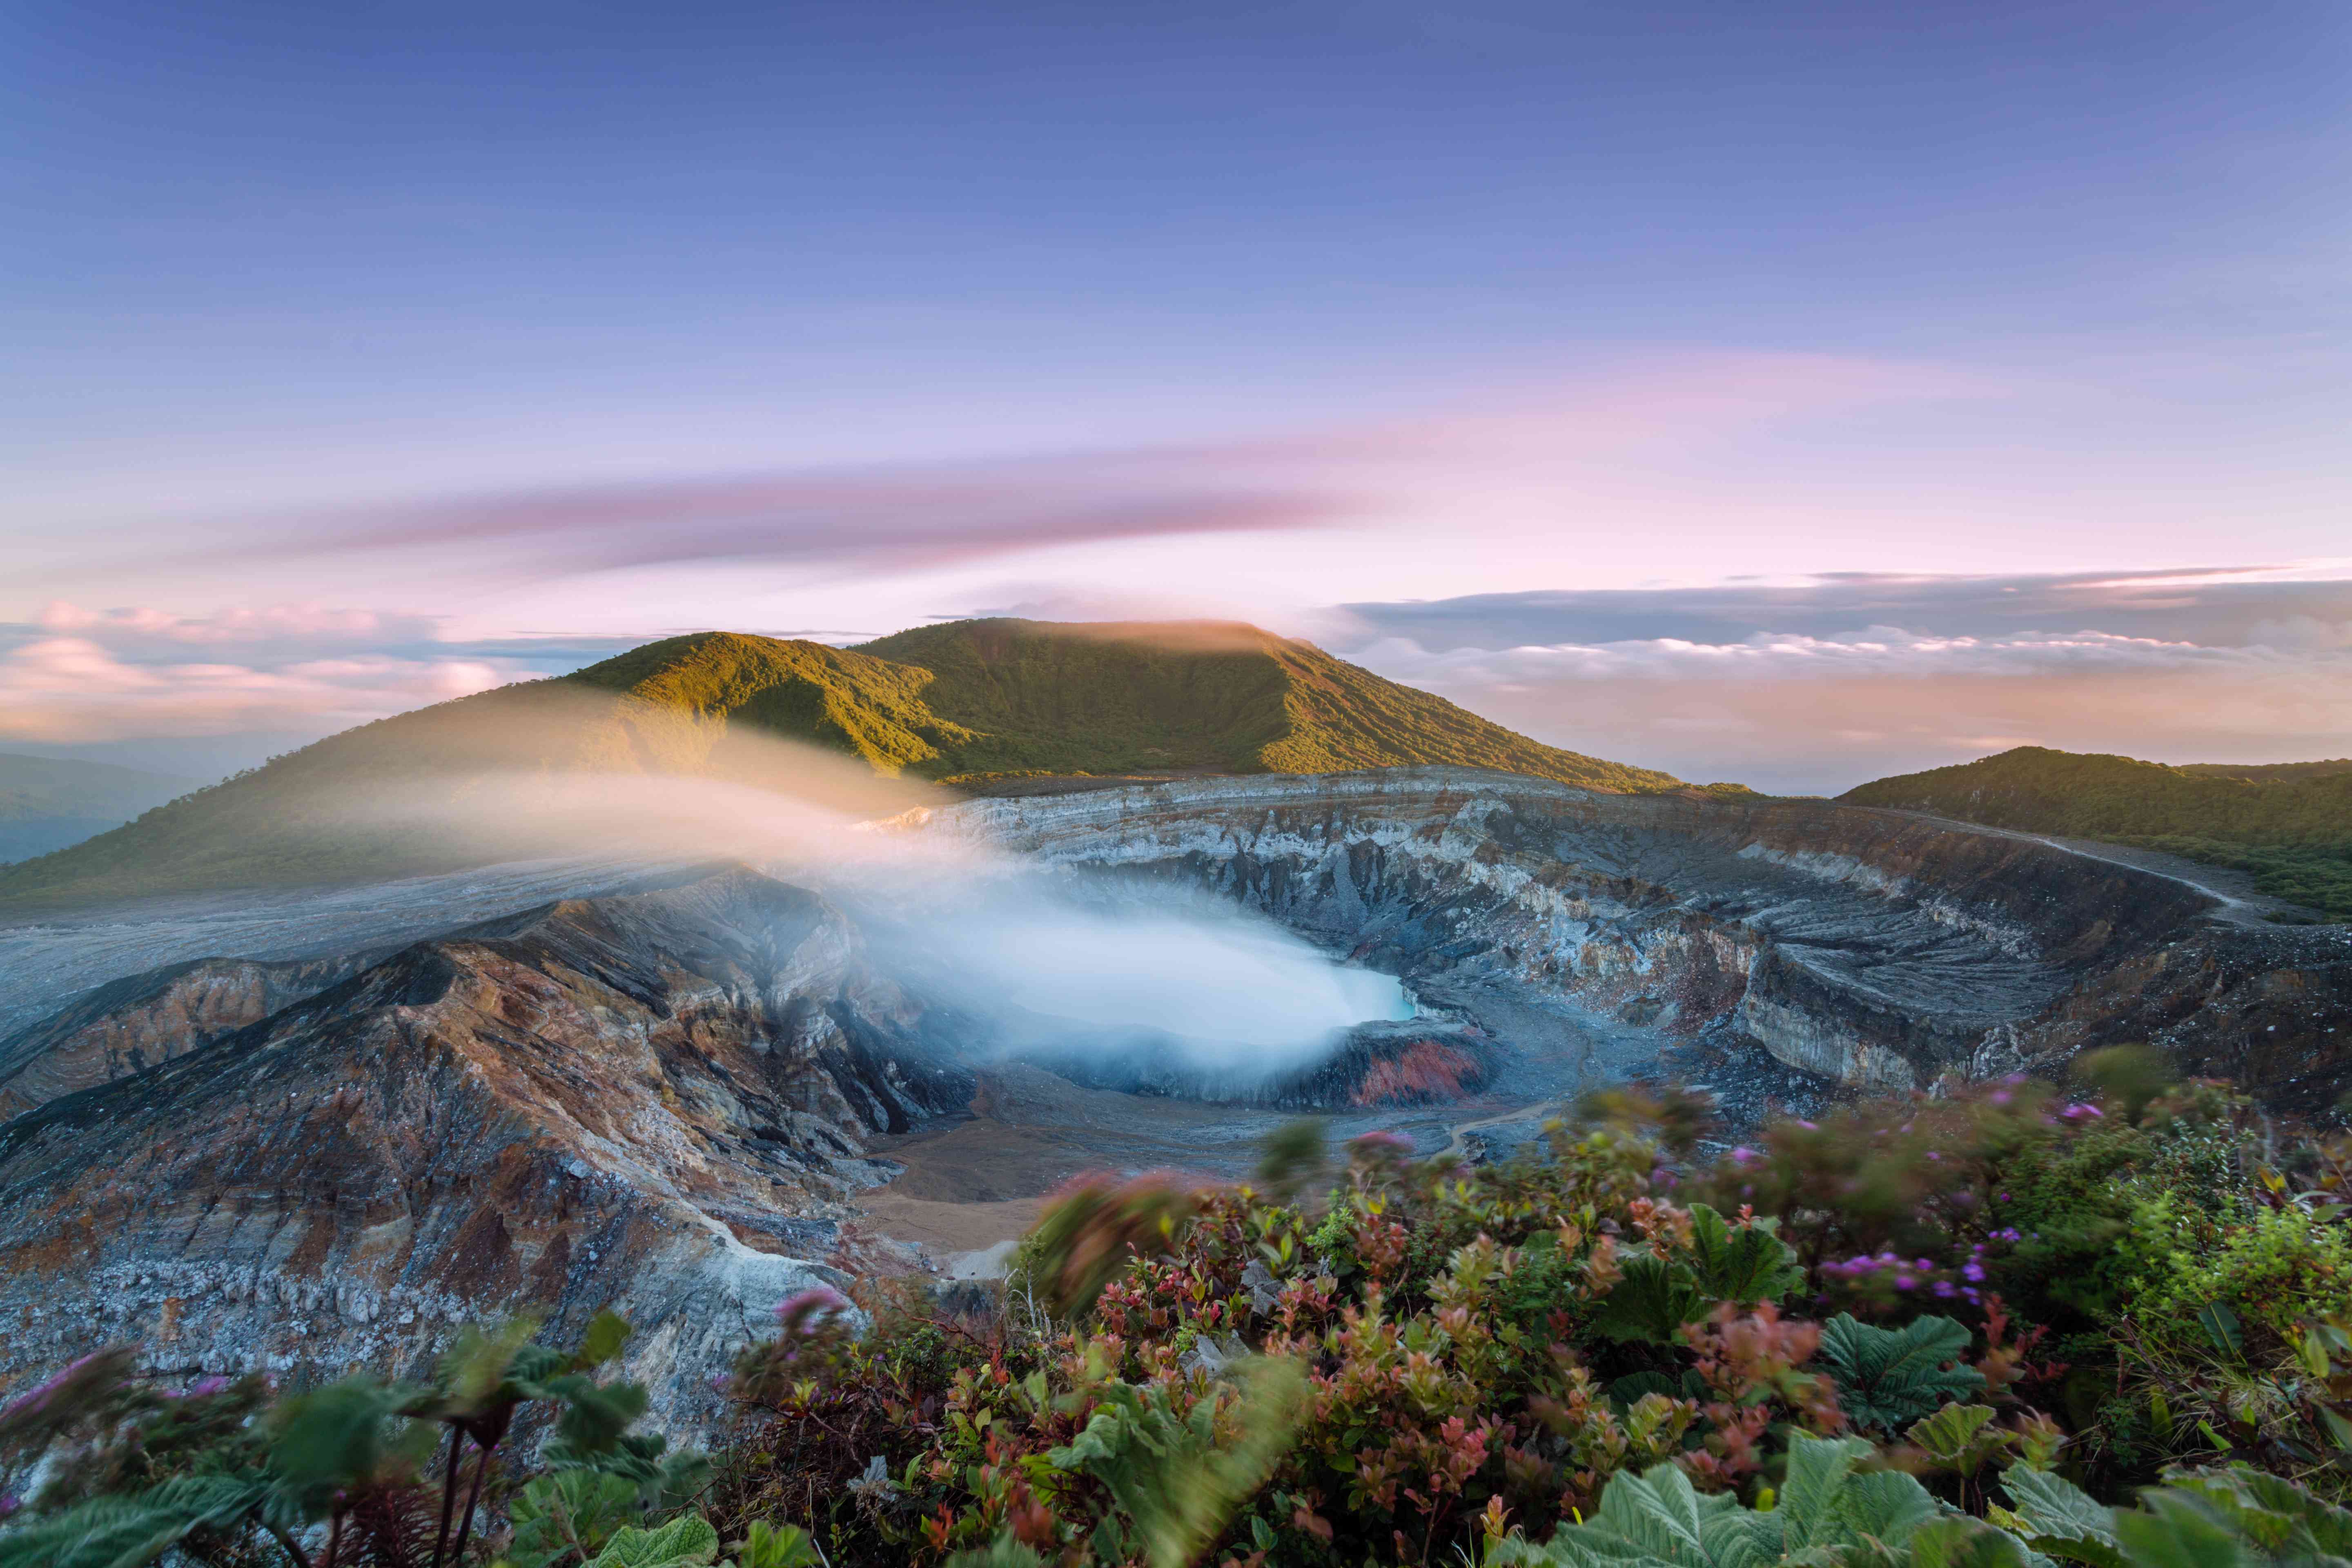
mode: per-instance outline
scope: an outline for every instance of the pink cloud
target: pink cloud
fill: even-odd
[[[497,685],[516,676],[491,660],[424,659],[370,655],[303,661],[275,668],[221,662],[133,663],[86,637],[51,637],[26,643],[0,656],[0,739],[78,744],[128,737],[220,735],[245,732],[341,729]]]

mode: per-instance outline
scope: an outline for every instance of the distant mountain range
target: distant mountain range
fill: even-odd
[[[1872,781],[1838,798],[1860,805],[1913,809],[2000,827],[2099,839],[2155,848],[2250,871],[2259,890],[2339,919],[2352,919],[2352,759],[2267,765],[2198,764],[2173,766],[2108,754],[2084,754],[2023,746],[1969,763]]]
[[[46,855],[112,828],[166,801],[199,787],[201,781],[165,775],[117,765],[0,753],[0,863],[17,861]]]
[[[1018,793],[1103,778],[1336,771],[1443,763],[1520,773],[1620,794],[1687,787],[1672,775],[1548,747],[1437,697],[1381,679],[1310,646],[1238,623],[1067,625],[990,618],[926,626],[853,648],[720,632],[663,639],[563,678],[499,689],[351,730],[174,803],[67,851],[0,871],[0,904],[268,884],[333,881],[479,864],[480,849],[448,834],[352,824],[351,802],[370,790],[499,773],[555,775],[572,770],[725,777],[760,783],[780,764],[743,737],[778,734],[861,761],[876,774],[930,781],[967,793]],[[543,852],[592,852],[594,846],[548,844]]]

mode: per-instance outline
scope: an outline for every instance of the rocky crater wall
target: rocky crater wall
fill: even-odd
[[[1944,1074],[1981,1077],[2121,1038],[2163,1038],[2191,1066],[2228,1057],[2253,1067],[2252,1087],[2308,1098],[2345,1076],[2352,1021],[2352,942],[2345,932],[2224,930],[2208,919],[2217,900],[2186,882],[2026,838],[1825,802],[1600,794],[1516,775],[1429,767],[1358,774],[1204,779],[1059,796],[976,801],[906,820],[908,828],[983,838],[1062,865],[1113,899],[1171,881],[1262,910],[1333,951],[1400,974],[1423,997],[1490,1010],[1510,998],[1551,998],[1675,1037],[1725,1030],[1754,1038],[1781,1062],[1861,1087],[1925,1089]],[[2263,996],[2293,996],[2303,1010],[2284,1039],[2272,1016],[2258,1051],[2221,1037],[2248,1026],[2226,1020]]]

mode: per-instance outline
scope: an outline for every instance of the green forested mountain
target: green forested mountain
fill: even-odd
[[[461,795],[484,773],[547,778],[576,772],[717,776],[778,784],[802,782],[770,776],[791,763],[755,741],[778,734],[856,759],[876,773],[983,791],[1025,775],[1312,772],[1433,763],[1497,768],[1621,793],[1678,787],[1673,776],[1541,745],[1430,694],[1393,684],[1312,647],[1244,626],[1194,623],[1103,626],[987,619],[923,627],[853,649],[724,632],[660,640],[564,678],[502,688],[351,730],[172,804],[71,849],[0,870],[0,905],[278,882],[327,881],[481,864],[488,851],[453,833],[384,826],[353,805],[379,790]],[[593,852],[596,846],[527,841],[528,822],[501,825],[500,854]]]
[[[1872,781],[1839,797],[1853,804],[1921,810],[1990,826],[2101,839],[2153,847],[2251,871],[2260,890],[2343,918],[2352,918],[2352,763],[2172,766],[2118,756],[2023,746],[1971,763]]]
[[[969,730],[919,772],[950,781],[1011,773],[1113,773],[1170,771],[1312,773],[1433,763],[1487,767],[1619,792],[1675,787],[1674,776],[1547,746],[1496,725],[1434,695],[1391,682],[1309,645],[1237,623],[1067,625],[989,618],[923,627],[866,644],[858,651],[929,672],[924,697],[932,710]]]

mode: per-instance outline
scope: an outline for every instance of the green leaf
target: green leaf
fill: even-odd
[[[592,1321],[583,1337],[581,1347],[573,1358],[575,1365],[584,1369],[600,1366],[616,1358],[633,1331],[630,1324],[617,1313],[608,1309],[599,1311]]]
[[[2352,1558],[2352,1512],[2326,1502],[2287,1479],[2242,1465],[2224,1468],[2168,1473],[2166,1488],[2144,1500],[2152,1507],[2170,1507],[2169,1499],[2189,1500],[2267,1552],[2294,1558]]]
[[[2116,1543],[2112,1511],[2071,1483],[2052,1473],[2017,1466],[2005,1472],[2001,1488],[2034,1534],[2046,1537],[2091,1541],[2113,1547]]]
[[[630,1525],[618,1530],[589,1568],[698,1568],[714,1562],[720,1543],[715,1529],[698,1514],[684,1514],[652,1531]]]
[[[1963,1516],[1941,1516],[1920,1526],[1909,1537],[1913,1568],[2029,1568],[2029,1559],[2022,1544],[2005,1531]]]
[[[1591,1525],[1579,1535],[1590,1544],[1589,1534],[1612,1536],[1647,1558],[1688,1568],[1713,1568],[1713,1560],[1706,1549],[1705,1527],[1708,1515],[1738,1506],[1729,1494],[1698,1494],[1680,1468],[1667,1463],[1636,1476],[1622,1473],[1609,1480]]]
[[[543,1568],[568,1556],[573,1540],[589,1552],[597,1552],[635,1512],[639,1489],[625,1477],[575,1468],[534,1479],[519,1492],[509,1508],[514,1540],[509,1554],[520,1568]]]
[[[1600,1304],[1590,1322],[1593,1330],[1612,1340],[1672,1344],[1681,1325],[1703,1319],[1714,1303],[1699,1288],[1688,1268],[1645,1252],[1633,1252],[1622,1258],[1622,1279]]]
[[[1942,1465],[1971,1475],[1990,1456],[2006,1447],[2005,1437],[1997,1430],[1986,1430],[1995,1417],[1995,1411],[1984,1405],[1947,1405],[1931,1415],[1912,1425],[1906,1434],[1907,1439]]]
[[[1305,1394],[1304,1378],[1289,1363],[1257,1361],[1240,1363],[1232,1371],[1242,1385],[1241,1439],[1222,1449],[1213,1439],[1217,1394],[1196,1400],[1188,1416],[1179,1416],[1169,1387],[1112,1384],[1104,1390],[1103,1401],[1071,1444],[1048,1455],[1054,1467],[1084,1472],[1103,1483],[1152,1568],[1183,1568],[1221,1532],[1241,1501],[1257,1488],[1289,1444]]]
[[[824,1559],[806,1532],[790,1524],[772,1528],[766,1521],[754,1521],[749,1528],[746,1540],[740,1543],[735,1568],[821,1568]]]
[[[1838,1385],[1841,1407],[1857,1425],[1884,1433],[1906,1426],[1948,1404],[1973,1396],[1986,1387],[1982,1373],[1958,1363],[1969,1348],[1970,1335],[1963,1326],[1943,1316],[1923,1316],[1895,1331],[1867,1325],[1843,1312],[1823,1327],[1819,1353]]]
[[[438,1437],[433,1427],[397,1415],[407,1396],[367,1375],[356,1374],[286,1402],[275,1415],[268,1468],[308,1517],[322,1515],[335,1492],[360,1490],[370,1483],[405,1472],[427,1458]]]
[[[2182,1494],[2158,1490],[2142,1494],[2142,1510],[2116,1511],[2114,1525],[2120,1547],[2134,1568],[2251,1568],[2262,1559],[2248,1549],[2241,1537],[2196,1500]]]
[[[2200,1308],[2194,1319],[2218,1349],[2233,1355],[2242,1352],[2243,1344],[2242,1329],[2234,1312],[2226,1303],[2217,1301]]]
[[[1734,1226],[1708,1205],[1696,1202],[1690,1208],[1694,1219],[1691,1268],[1698,1289],[1713,1300],[1748,1306],[1779,1299],[1803,1282],[1803,1272],[1795,1255],[1775,1234],[1777,1222],[1766,1218]]]
[[[1817,1439],[1800,1434],[1792,1438],[1784,1482],[1778,1489],[1776,1512],[1781,1521],[1787,1550],[1792,1551],[1829,1542],[1843,1522],[1838,1503],[1856,1461],[1872,1454],[1872,1446],[1863,1439]]]
[[[1880,1542],[1891,1546],[1902,1546],[1920,1525],[1937,1516],[1939,1509],[1936,1500],[1916,1479],[1901,1471],[1856,1472],[1848,1478],[1838,1503],[1849,1534]]]
[[[1769,1510],[1745,1509],[1729,1494],[1699,1494],[1678,1467],[1666,1463],[1638,1475],[1621,1473],[1609,1480],[1591,1521],[1561,1527],[1546,1545],[1490,1552],[1489,1563],[1551,1563],[1562,1568],[1763,1568],[1784,1563],[1795,1568],[1861,1568],[1865,1562],[1898,1568],[1897,1552],[1916,1531],[1937,1516],[1938,1505],[1916,1480],[1896,1472],[1857,1472],[1853,1467],[1874,1451],[1864,1440],[1815,1438],[1801,1433],[1792,1436],[1786,1478]]]
[[[21,1522],[0,1532],[0,1564],[7,1568],[135,1568],[157,1559],[197,1527],[225,1527],[247,1515],[267,1499],[270,1488],[258,1478],[212,1475],[178,1478],[134,1496],[100,1496],[51,1518]]]

